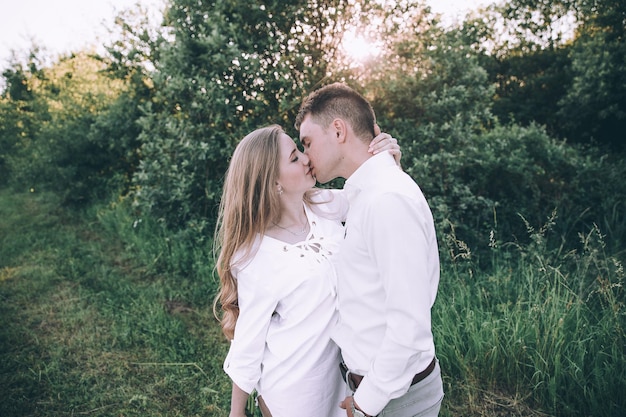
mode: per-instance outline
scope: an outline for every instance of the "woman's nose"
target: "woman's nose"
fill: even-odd
[[[309,157],[305,153],[301,153],[301,160],[304,165],[308,165],[310,161]]]

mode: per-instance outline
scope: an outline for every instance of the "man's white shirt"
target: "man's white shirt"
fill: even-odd
[[[338,276],[337,282],[339,322],[331,334],[341,349],[344,360],[351,372],[365,376],[355,395],[355,401],[365,411],[374,415],[379,413],[389,401],[406,393],[415,374],[425,369],[436,354],[431,329],[431,308],[435,300],[439,281],[439,254],[432,213],[420,189],[410,176],[401,171],[390,154],[383,152],[368,159],[345,183],[344,189],[350,204],[340,256],[335,258]]]

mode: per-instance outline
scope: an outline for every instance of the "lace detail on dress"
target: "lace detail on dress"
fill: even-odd
[[[316,237],[314,229],[316,225],[315,221],[311,222],[312,231],[305,241],[299,243],[294,245],[283,245],[283,252],[288,252],[295,251],[301,258],[306,256],[316,260],[319,263],[326,259],[334,253],[325,247],[324,236]]]
[[[305,258],[311,262],[316,262],[320,264],[324,262],[331,264],[330,273],[325,275],[329,282],[331,293],[334,297],[336,294],[336,273],[334,267],[330,258],[333,254],[333,250],[332,240],[325,240],[324,236],[317,236],[315,229],[316,224],[313,220],[311,223],[311,231],[307,239],[299,243],[292,245],[284,245],[283,250],[301,258]]]

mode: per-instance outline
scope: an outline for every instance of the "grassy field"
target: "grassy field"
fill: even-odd
[[[193,277],[183,278],[159,272],[157,261],[149,265],[142,264],[130,244],[124,244],[103,229],[101,223],[61,211],[52,195],[14,195],[2,193],[0,197],[0,315],[2,322],[0,333],[0,390],[4,399],[0,402],[0,416],[162,416],[227,415],[229,384],[220,367],[227,347],[212,316],[210,301],[212,282],[196,282]]]
[[[0,393],[0,416],[228,416],[230,385],[221,368],[227,345],[210,310],[216,286],[208,241],[193,246],[183,237],[167,236],[147,220],[133,218],[120,202],[79,214],[61,209],[54,194],[14,194],[0,189]],[[493,257],[482,270],[464,245],[448,235],[442,248],[443,267],[441,287],[433,317],[446,394],[441,416],[620,416],[626,408],[626,315],[623,267],[617,258],[603,253],[602,236],[596,228],[581,234],[580,250],[549,249],[546,244],[550,224],[536,230],[529,227],[530,243],[523,246],[491,241]]]

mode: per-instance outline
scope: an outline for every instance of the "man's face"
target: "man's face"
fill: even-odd
[[[304,153],[309,157],[313,175],[314,175],[319,183],[325,183],[333,179],[338,177],[337,169],[340,159],[336,131],[330,125],[326,128],[314,122],[309,114],[303,120],[300,126],[300,141],[303,147]]]

